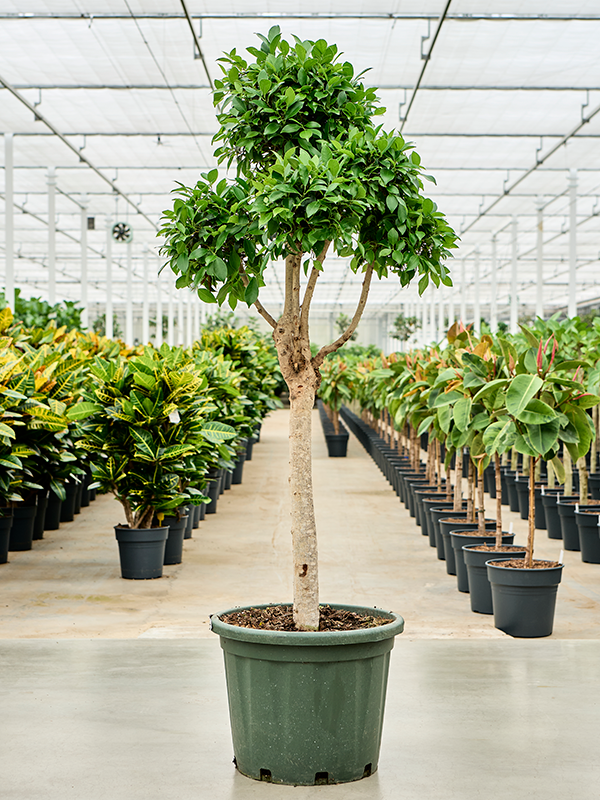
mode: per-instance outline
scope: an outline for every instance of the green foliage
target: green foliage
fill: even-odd
[[[350,325],[351,321],[350,317],[343,313],[341,311],[335,321],[335,326],[339,335],[342,335]],[[355,329],[351,335],[348,341],[355,341],[358,336],[358,330]]]
[[[27,328],[45,328],[53,322],[57,328],[64,326],[69,330],[73,329],[81,330],[81,317],[82,309],[73,301],[64,301],[51,305],[47,301],[37,298],[23,299],[19,287],[15,291],[15,302],[14,317],[15,321],[20,322]],[[5,294],[0,292],[0,308],[6,308]]]
[[[172,210],[165,211],[160,235],[166,237],[162,250],[177,278],[177,287],[192,286],[205,302],[228,302],[233,310],[240,301],[250,305],[257,300],[269,262],[292,253],[305,253],[314,264],[327,241],[340,256],[350,257],[354,273],[371,265],[379,277],[396,274],[403,286],[419,275],[421,293],[429,283],[452,285],[444,263],[457,239],[433,201],[422,196],[422,172],[418,155],[402,137],[374,126],[374,117],[380,112],[373,89],[365,89],[348,62],[340,63],[336,47],[323,41],[287,43],[275,27],[265,37],[261,36],[261,49],[247,49],[254,60],[247,61],[234,51],[221,58],[223,76],[216,84],[215,103],[220,104],[217,158],[237,165],[235,178],[217,182],[218,170],[203,174],[195,187],[179,186]]]
[[[405,316],[402,312],[396,316],[396,317],[393,323],[393,327],[389,334],[392,338],[398,339],[399,341],[406,342],[421,326],[420,320],[415,316]]]

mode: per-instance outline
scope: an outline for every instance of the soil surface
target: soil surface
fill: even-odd
[[[472,550],[488,552],[500,553],[513,552],[522,552],[526,549],[523,547],[508,545],[497,547],[492,544],[482,544],[484,545],[471,546],[470,549]]]
[[[252,608],[230,613],[221,617],[223,622],[240,627],[268,630],[285,631],[293,632],[298,630],[294,624],[291,606],[272,606],[265,608]],[[392,621],[388,618],[376,616],[358,614],[347,610],[335,609],[327,605],[321,605],[320,610],[320,616],[319,631],[344,631],[381,626]]]
[[[506,560],[498,563],[497,566],[522,569],[526,568],[524,560],[520,559],[514,559],[510,560]],[[548,569],[561,566],[560,562],[552,561],[534,560],[532,568],[535,569]]]

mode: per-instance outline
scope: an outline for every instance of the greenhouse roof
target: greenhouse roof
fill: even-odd
[[[47,278],[48,224],[47,168],[56,168],[58,296],[78,299],[81,199],[87,194],[87,215],[97,220],[88,234],[91,301],[104,299],[105,215],[132,225],[134,270],[140,285],[142,245],[157,248],[156,228],[176,183],[194,184],[201,172],[216,165],[210,140],[218,129],[209,86],[220,73],[217,61],[223,51],[253,45],[256,34],[279,24],[285,36],[333,41],[377,91],[387,111],[382,120],[415,144],[426,170],[438,181],[425,187],[462,238],[452,269],[455,280],[460,282],[460,260],[466,258],[466,282],[471,285],[477,247],[479,252],[482,304],[488,301],[493,236],[497,245],[499,311],[508,304],[513,221],[516,215],[520,302],[534,305],[538,206],[544,206],[545,303],[555,308],[565,307],[569,264],[569,170],[577,170],[577,294],[580,304],[598,298],[600,186],[600,9],[596,2],[524,0],[319,0],[269,0],[257,5],[241,0],[0,0],[0,133],[14,133],[17,281],[25,293],[45,295]],[[355,303],[361,278],[350,273],[347,260],[332,257],[315,296],[316,307],[331,309]],[[373,313],[416,298],[416,286],[401,290],[396,278],[374,284],[369,305]],[[125,249],[116,243],[112,253],[120,265],[113,279],[115,300],[125,294]],[[275,268],[264,291],[264,305],[281,303],[282,280]],[[0,269],[5,254],[0,234]],[[0,201],[0,228],[4,225],[3,205]]]

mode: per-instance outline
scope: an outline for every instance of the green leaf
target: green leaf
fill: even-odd
[[[6,436],[13,439],[17,437],[15,433],[14,430],[4,423],[0,423],[0,435]]]
[[[145,460],[156,461],[158,456],[158,450],[153,441],[151,434],[144,430],[137,428],[131,428],[131,434],[135,442],[136,448],[136,456],[141,457]]]
[[[248,285],[245,290],[245,301],[249,307],[250,306],[257,301],[259,294],[259,288],[258,283],[255,277],[252,277],[249,281]]]
[[[537,337],[533,333],[530,329],[522,324],[518,324],[525,337],[529,345],[537,350],[539,347],[539,341]]]
[[[498,389],[507,383],[507,379],[495,379],[495,380],[488,382],[474,395],[473,400],[475,402],[486,396],[491,392]]]
[[[285,101],[287,106],[292,105],[290,104],[294,102],[296,96],[293,88],[291,87],[287,87],[284,96]]]
[[[321,205],[320,201],[317,200],[312,202],[307,206],[307,217],[309,217],[313,215],[320,209]]]
[[[565,480],[565,471],[563,463],[558,456],[554,456],[551,460],[557,479],[560,484],[563,484]]]
[[[526,407],[517,417],[518,420],[528,425],[542,425],[551,421],[557,419],[557,414],[551,407],[541,400],[537,399],[533,399],[528,403]]]
[[[223,423],[212,421],[206,423],[203,427],[201,431],[202,434],[207,440],[216,444],[222,442],[227,441],[235,437],[237,434],[236,430],[232,427]]]
[[[437,408],[447,404],[456,402],[464,397],[462,393],[452,390],[452,391],[444,393],[439,394],[434,404],[434,407]]]
[[[227,265],[221,258],[217,257],[213,262],[214,273],[216,278],[221,281],[226,281],[228,276],[228,270]]]
[[[50,483],[50,487],[55,494],[63,501],[67,500],[66,499],[66,491],[63,483],[55,479],[51,479]]]
[[[511,382],[508,389],[506,397],[506,407],[509,414],[514,417],[519,418],[519,416],[543,385],[543,381],[539,376],[535,375],[522,374],[515,377]]]
[[[556,418],[551,421],[544,424],[536,425],[527,425],[527,437],[528,441],[539,455],[543,456],[553,449],[557,442],[560,425],[558,418]]]
[[[593,394],[587,393],[582,396],[577,398],[576,401],[578,407],[584,409],[590,408],[596,406],[600,401],[600,396],[595,395]]]
[[[280,128],[280,124],[275,122],[272,122],[267,125],[264,130],[264,134],[268,136],[269,136],[277,132]]]
[[[534,456],[534,457],[538,455],[537,451],[533,448],[521,434],[517,434],[513,445],[516,450],[520,453],[527,456]]]
[[[469,425],[472,405],[472,399],[464,397],[455,403],[453,413],[454,421],[459,430],[465,431]]]
[[[211,303],[213,304],[218,302],[211,292],[204,288],[200,287],[197,291],[199,297],[203,302],[207,303]]]
[[[489,425],[483,433],[483,441],[487,452],[490,456],[497,452],[502,453],[506,452],[513,444],[515,437],[515,433],[514,423],[509,419],[504,420],[500,420]]]
[[[386,198],[386,204],[389,210],[392,212],[398,207],[398,199],[393,195],[392,194],[388,194]]]
[[[561,362],[553,366],[553,371],[565,371],[575,369],[579,367],[590,368],[591,365],[588,362],[580,360],[570,360]]]
[[[69,408],[67,415],[68,419],[73,421],[85,419],[95,413],[103,410],[103,406],[96,403],[85,401],[77,403]]]
[[[445,434],[448,434],[449,432],[452,420],[452,410],[449,404],[441,407],[437,411],[437,416],[440,427]]]
[[[424,419],[423,419],[417,430],[417,435],[420,436],[424,433],[429,430],[429,429],[433,423],[435,418],[432,416],[428,416]]]

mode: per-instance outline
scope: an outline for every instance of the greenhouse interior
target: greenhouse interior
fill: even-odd
[[[238,0],[0,0],[0,677],[4,689],[2,797],[6,800],[180,800],[308,797],[378,800],[596,799],[600,796],[600,458],[600,5],[589,0],[324,0],[245,2]]]

